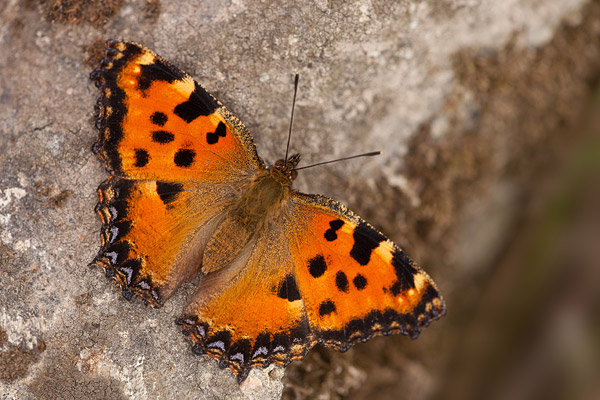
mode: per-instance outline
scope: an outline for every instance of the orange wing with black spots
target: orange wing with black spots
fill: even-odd
[[[207,276],[201,283],[196,295],[178,322],[193,341],[193,352],[219,358],[219,365],[233,370],[242,382],[252,367],[268,365],[273,362],[283,365],[302,358],[317,342],[344,352],[355,342],[368,340],[373,336],[400,333],[416,338],[422,329],[445,313],[445,306],[433,281],[400,249],[383,235],[339,203],[322,196],[293,192],[279,215],[244,254],[216,277]]]
[[[435,284],[427,274],[421,269],[399,248],[387,238],[341,204],[323,196],[296,193],[292,198],[290,209],[291,218],[294,222],[286,232],[293,261],[296,284],[304,302],[307,318],[312,331],[319,343],[345,352],[356,341],[365,341],[376,335],[386,335],[400,333],[416,338],[422,329],[445,313],[445,306]]]
[[[293,265],[283,230],[283,226],[278,224],[271,229],[260,232],[255,242],[246,250],[242,252],[240,258],[214,276],[208,275],[202,280],[194,298],[186,308],[182,317],[177,320],[185,332],[193,341],[192,350],[197,354],[206,354],[219,360],[219,365],[223,368],[227,367],[236,373],[240,382],[246,378],[252,367],[269,365],[273,362],[284,366],[295,360],[302,359],[316,342],[306,318],[304,302],[295,284]]]
[[[228,179],[239,180],[263,165],[257,155],[254,143],[246,128],[217,101],[188,75],[170,64],[150,50],[134,43],[110,41],[107,46],[99,67],[90,75],[100,89],[98,127],[99,138],[93,149],[105,162],[106,167],[116,175],[134,179],[143,179],[184,182],[188,181],[217,182],[222,183]]]
[[[204,274],[197,291],[178,322],[193,343],[192,351],[219,359],[219,367],[232,369],[241,383],[253,367],[277,363],[283,365],[302,358],[317,343],[344,351],[356,341],[365,341],[375,335],[402,333],[415,338],[426,325],[446,313],[444,304],[432,279],[383,235],[339,203],[321,196],[300,194],[292,188],[300,155],[293,155],[267,168],[257,154],[253,140],[243,124],[185,73],[147,49],[133,42],[108,42],[104,58],[91,76],[100,89],[98,121],[99,137],[93,148],[112,175],[98,187],[99,200],[96,210],[102,221],[102,247],[93,262],[119,282],[127,300],[136,295],[158,307],[184,282],[199,272]]]
[[[93,263],[104,268],[107,276],[113,277],[121,284],[124,296],[129,299],[136,294],[153,306],[160,306],[183,282],[197,273],[201,265],[198,261],[211,234],[222,219],[223,210],[230,206],[232,195],[228,187],[222,186],[209,187],[192,183],[171,183],[162,181],[125,179],[117,176],[112,176],[98,187],[99,202],[96,209],[102,221],[102,246]],[[197,197],[202,198],[203,203],[198,204]]]
[[[253,141],[246,128],[217,101],[190,77],[148,49],[134,43],[109,41],[99,67],[91,73],[91,78],[100,89],[97,125],[99,136],[93,148],[113,175],[98,188],[99,202],[96,209],[103,222],[102,235],[103,245],[93,263],[105,268],[107,275],[115,277],[122,286],[125,297],[139,295],[152,305],[160,305],[185,280],[197,272],[200,266],[197,259],[236,193],[263,164],[257,155]]]

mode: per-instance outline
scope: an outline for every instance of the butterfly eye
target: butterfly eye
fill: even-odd
[[[294,181],[297,177],[297,172],[296,170],[292,170],[290,171],[288,176],[291,181]]]
[[[281,169],[285,166],[285,162],[282,160],[277,160],[273,166],[274,168]]]

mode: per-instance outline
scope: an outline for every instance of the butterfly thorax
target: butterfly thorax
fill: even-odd
[[[293,155],[286,161],[280,160],[268,168],[261,168],[240,192],[231,207],[230,211],[220,223],[208,242],[203,255],[202,270],[205,273],[216,271],[231,263],[239,254],[243,254],[255,236],[269,229],[269,224],[278,219],[285,203],[292,192],[292,182],[297,177],[294,169],[299,161],[299,155]]]
[[[292,183],[297,175],[295,168],[300,159],[299,153],[286,160],[279,160],[270,167],[266,169],[260,169],[251,181],[247,189],[241,195],[233,209],[234,214],[240,225],[252,231],[263,228],[259,226],[267,222],[272,218],[278,215],[282,204],[289,195],[292,190]]]

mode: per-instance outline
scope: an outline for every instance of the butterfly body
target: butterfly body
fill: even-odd
[[[434,282],[399,247],[343,205],[324,196],[300,193],[292,188],[300,155],[294,155],[267,168],[256,152],[254,140],[242,123],[190,77],[145,47],[130,42],[110,41],[99,67],[90,75],[100,89],[98,122],[99,136],[94,149],[112,175],[99,187],[98,213],[102,221],[102,247],[93,262],[120,283],[125,297],[139,296],[152,305],[161,306],[181,284],[200,272],[203,276],[196,293],[177,322],[192,341],[192,351],[219,359],[219,366],[231,368],[242,382],[253,367],[276,363],[284,365],[302,358],[316,342],[343,351],[355,342],[367,340],[373,336],[402,333],[415,338],[423,328],[446,312]]]
[[[280,213],[281,209],[289,198],[292,191],[292,182],[296,172],[289,168],[291,165],[289,161],[278,160],[274,165],[267,169],[259,171],[252,179],[247,191],[242,194],[234,208],[234,213],[250,230],[255,231],[262,229],[267,221],[272,218],[276,218]]]
[[[257,233],[269,230],[270,225],[279,224],[286,205],[293,190],[291,186],[297,174],[293,169],[299,159],[299,155],[295,155],[286,161],[280,159],[272,166],[268,168],[259,168],[246,185],[242,185],[231,205],[230,210],[209,241],[204,252],[201,271],[206,274],[220,269],[232,262],[235,257],[250,243]]]

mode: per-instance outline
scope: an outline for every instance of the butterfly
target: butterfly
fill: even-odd
[[[372,336],[400,333],[416,339],[422,328],[446,313],[444,302],[431,278],[394,243],[339,202],[321,195],[300,193],[292,187],[300,157],[297,153],[268,167],[258,155],[253,138],[244,125],[194,79],[147,48],[133,42],[107,41],[104,56],[90,76],[101,92],[96,106],[98,139],[93,148],[111,175],[99,186],[96,210],[102,222],[102,246],[92,263],[119,282],[124,298],[138,297],[158,308],[184,283],[198,274],[203,275],[196,292],[177,321],[196,354],[205,354],[217,359],[221,368],[230,368],[242,383],[252,368],[273,363],[284,365],[303,358],[316,343],[345,352],[352,344],[369,340]]]

